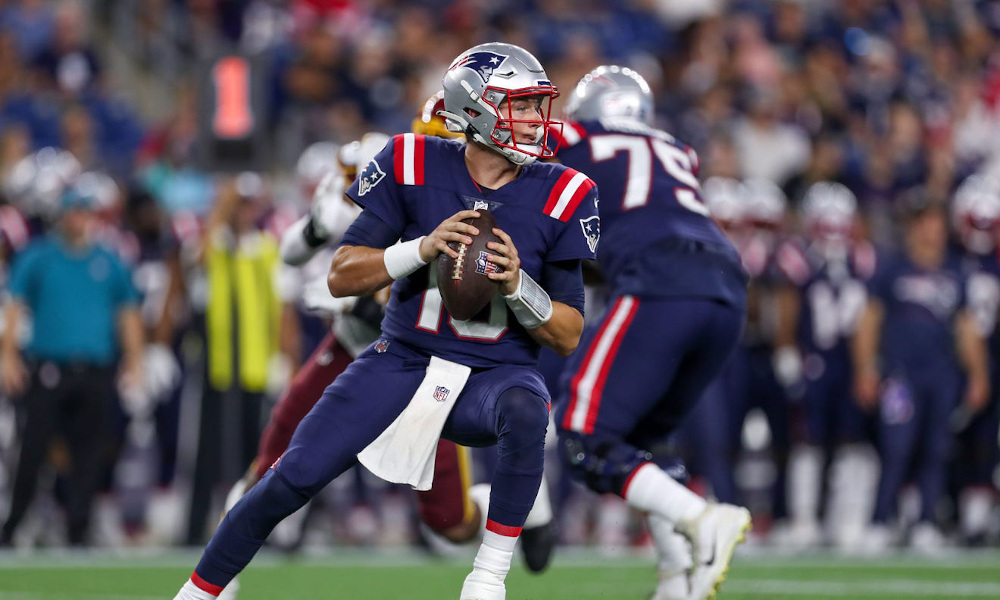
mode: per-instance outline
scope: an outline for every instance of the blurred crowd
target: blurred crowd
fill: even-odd
[[[502,40],[532,51],[564,94],[596,64],[632,66],[652,85],[660,126],[694,147],[713,214],[737,242],[754,282],[744,348],[687,427],[664,447],[687,457],[693,486],[710,495],[751,506],[760,539],[788,547],[830,543],[844,547],[887,547],[906,542],[929,551],[949,543],[998,543],[996,384],[985,401],[969,401],[966,367],[940,395],[944,418],[925,417],[901,450],[885,442],[885,425],[907,423],[916,401],[884,401],[878,410],[858,396],[851,347],[884,256],[932,252],[955,257],[963,286],[961,306],[978,313],[979,339],[991,338],[1000,301],[1000,282],[971,277],[995,258],[1000,215],[1000,70],[1000,2],[992,0],[551,0],[287,0],[0,0],[0,252],[5,310],[0,418],[0,515],[15,515],[20,527],[5,527],[0,542],[18,544],[202,544],[217,517],[225,493],[249,463],[272,402],[328,327],[301,304],[302,275],[280,264],[276,250],[279,233],[308,209],[311,195],[341,147],[371,131],[404,133],[458,52],[483,40]],[[360,473],[323,495],[311,527],[277,534],[277,543],[300,544],[304,533],[325,544],[410,544],[420,538],[408,491]],[[617,548],[648,543],[637,520],[618,499],[589,497],[559,476],[552,460],[555,510],[564,543]],[[31,332],[45,331],[44,314],[96,308],[86,340],[56,331],[41,349]],[[92,302],[72,277],[99,268],[128,276]],[[236,116],[224,112],[233,80],[245,82]],[[816,386],[836,387],[823,416],[815,416]],[[918,465],[929,457],[946,479],[927,483]],[[842,263],[834,292],[813,285]],[[882,323],[893,324],[891,281],[883,298]],[[53,410],[34,416],[26,399],[48,398]],[[38,246],[45,244],[59,268],[41,269]],[[56,372],[30,357],[60,357]],[[836,261],[827,252],[832,238],[845,250]],[[12,295],[35,313],[10,311]],[[477,477],[488,480],[490,463],[484,456]],[[987,344],[992,372],[1000,345]],[[918,352],[951,354],[948,347],[917,348]],[[834,345],[843,370],[829,368]],[[923,524],[901,537],[900,523]]]

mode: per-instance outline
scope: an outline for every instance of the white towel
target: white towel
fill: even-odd
[[[375,475],[389,482],[408,484],[418,491],[431,490],[437,445],[442,429],[453,406],[465,385],[471,372],[469,367],[432,356],[425,377],[407,406],[391,425],[377,438],[357,455],[360,462]]]

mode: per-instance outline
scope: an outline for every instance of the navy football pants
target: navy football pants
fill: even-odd
[[[935,521],[935,510],[944,493],[947,477],[947,459],[951,442],[949,419],[957,404],[961,383],[960,373],[952,366],[944,366],[937,368],[913,369],[907,372],[901,371],[889,377],[884,384],[880,400],[878,419],[878,443],[882,464],[882,471],[877,494],[874,521],[882,524],[896,517],[900,490],[912,472],[916,479],[921,495],[921,521]]]
[[[704,298],[646,298],[622,296],[615,299],[601,320],[588,328],[563,377],[562,391],[555,416],[561,439],[580,437],[588,450],[602,455],[595,464],[618,460],[629,461],[661,440],[679,424],[720,369],[736,345],[745,315],[743,311],[727,304]],[[580,473],[595,491],[621,493],[621,468],[608,464],[613,481],[598,483],[602,475]],[[623,464],[624,469],[634,468]]]
[[[325,390],[321,399],[299,425],[285,454],[254,488],[229,511],[210,542],[196,570],[196,575],[213,586],[224,587],[252,558],[276,524],[303,505],[333,479],[355,464],[357,455],[398,417],[423,379],[429,358],[392,340],[383,354],[369,347]],[[531,366],[504,365],[491,369],[474,369],[446,424],[443,436],[466,446],[498,444],[498,457],[488,518],[506,532],[520,530],[532,505],[542,477],[545,432],[548,418],[548,395],[541,377]]]

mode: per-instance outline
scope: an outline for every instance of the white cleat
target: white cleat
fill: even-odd
[[[947,541],[941,530],[931,523],[921,522],[913,527],[909,541],[910,547],[914,552],[927,556],[940,556],[947,553]]]
[[[691,575],[691,593],[688,597],[693,600],[712,600],[717,594],[719,587],[726,578],[733,555],[738,544],[744,540],[752,525],[750,513],[747,509],[733,505],[712,503],[694,520],[677,524],[676,530],[691,541],[694,564]]]
[[[503,579],[487,571],[480,569],[474,569],[465,579],[460,596],[460,600],[505,600],[505,587]]]

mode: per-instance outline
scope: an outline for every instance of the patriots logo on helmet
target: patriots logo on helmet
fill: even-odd
[[[586,219],[580,219],[580,223],[589,248],[591,252],[595,252],[597,247],[600,235],[600,217],[595,215]]]
[[[433,394],[433,398],[438,402],[443,402],[447,400],[450,391],[447,387],[441,386],[436,386]]]
[[[373,159],[357,177],[359,183],[358,192],[359,196],[363,196],[380,183],[385,176],[377,161]]]
[[[484,251],[480,251],[479,256],[476,261],[476,273],[481,274],[499,273],[502,272],[502,268],[498,265],[487,260],[488,253]]]
[[[488,82],[493,73],[504,61],[508,57],[505,55],[488,51],[481,51],[470,53],[457,62],[453,68],[464,67],[473,70],[482,78],[484,83]]]

